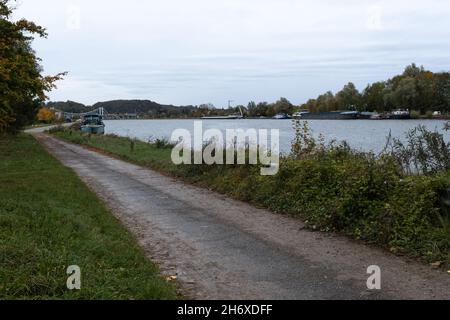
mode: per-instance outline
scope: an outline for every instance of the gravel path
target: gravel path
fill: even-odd
[[[308,231],[299,220],[273,213],[204,189],[189,185],[144,168],[60,140],[35,130],[33,134],[49,151],[65,165],[73,169],[90,188],[104,200],[122,222],[136,237],[151,259],[157,262],[166,275],[176,275],[184,293],[195,299],[450,299],[450,275],[412,261],[394,256],[382,250],[354,242],[340,236]],[[378,291],[368,291],[366,284],[369,265],[379,265],[382,272],[382,289]]]

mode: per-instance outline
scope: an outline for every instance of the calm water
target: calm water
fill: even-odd
[[[437,120],[389,120],[385,121],[381,120],[357,120],[353,121],[331,120],[314,120],[308,121],[313,133],[316,137],[320,134],[324,135],[326,140],[347,141],[353,148],[366,151],[380,152],[384,147],[386,143],[386,138],[391,130],[393,137],[402,138],[408,130],[419,125],[424,125],[431,130],[437,130],[445,135],[446,140],[450,141],[450,132],[442,131],[445,121]],[[107,134],[113,134],[131,137],[146,141],[150,139],[161,138],[170,139],[172,132],[176,129],[187,129],[193,134],[194,120],[113,120],[109,121],[105,121]],[[283,120],[261,119],[253,120],[206,120],[202,121],[204,130],[211,129],[220,129],[225,133],[226,129],[280,129],[280,147],[282,152],[286,153],[290,151],[290,146],[294,136],[294,132],[291,120]]]

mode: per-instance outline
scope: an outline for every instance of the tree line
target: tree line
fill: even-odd
[[[434,73],[413,63],[405,68],[404,72],[386,81],[377,82],[370,84],[360,93],[353,83],[348,83],[342,90],[335,94],[329,91],[319,96],[315,99],[311,99],[299,107],[305,109],[314,112],[345,110],[353,109],[353,110],[383,113],[399,109],[414,111],[424,115],[428,112],[439,111],[446,114],[450,111],[450,73],[446,72]]]
[[[294,105],[284,97],[273,103],[262,102],[256,103],[252,101],[246,107],[242,105],[228,112],[236,112],[242,109],[250,117],[272,117],[279,113],[292,114],[297,111],[322,112],[353,110],[363,112],[369,112],[388,113],[399,109],[411,111],[421,115],[425,115],[437,111],[447,115],[450,111],[450,72],[434,73],[413,63],[405,68],[403,73],[388,80],[368,84],[361,93],[352,82],[345,85],[342,90],[335,93],[329,91],[300,105]]]

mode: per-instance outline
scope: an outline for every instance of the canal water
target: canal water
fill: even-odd
[[[312,120],[308,121],[314,136],[324,135],[326,141],[346,141],[353,148],[364,151],[381,152],[386,144],[386,139],[390,132],[392,136],[403,140],[407,131],[419,125],[423,125],[431,130],[436,130],[444,134],[446,141],[450,141],[450,132],[445,132],[443,128],[446,121],[438,120],[331,120]],[[145,141],[158,138],[170,139],[173,131],[177,129],[188,129],[193,135],[194,127],[194,121],[202,121],[200,120],[111,120],[106,122],[106,134],[113,134],[135,138]],[[283,153],[289,153],[294,134],[293,120],[251,119],[243,119],[241,120],[202,120],[203,126],[204,131],[210,129],[220,129],[225,133],[226,129],[280,129],[280,148]]]

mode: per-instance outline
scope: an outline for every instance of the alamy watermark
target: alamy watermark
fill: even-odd
[[[372,265],[367,268],[367,274],[371,275],[370,276],[367,280],[367,288],[370,290],[381,290],[381,269],[380,267],[376,265]]]
[[[73,31],[80,30],[81,28],[81,8],[77,5],[72,4],[67,7],[66,20],[66,28]]]
[[[176,144],[172,151],[171,159],[174,164],[197,165],[244,165],[248,164],[261,166],[261,175],[268,176],[277,174],[279,170],[280,158],[280,134],[278,129],[226,129],[224,134],[222,130],[216,129],[209,129],[204,131],[202,121],[195,121],[194,126],[193,137],[189,130],[185,129],[178,129],[173,132],[170,140]]]
[[[72,265],[67,268],[66,272],[68,276],[66,284],[68,289],[71,290],[81,290],[81,269],[80,267],[76,265]]]

